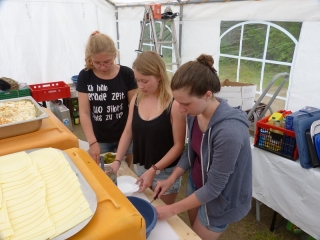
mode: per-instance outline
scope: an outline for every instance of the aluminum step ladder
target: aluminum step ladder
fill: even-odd
[[[174,20],[173,18],[163,19],[157,19],[155,20],[153,14],[152,10],[150,6],[145,6],[145,8],[141,29],[141,31],[138,49],[138,50],[135,51],[139,53],[143,52],[143,43],[145,42],[152,43],[154,47],[154,50],[161,56],[162,56],[161,51],[162,44],[172,44],[175,58],[175,62],[165,64],[167,65],[165,66],[171,66],[176,65],[178,69],[180,66],[180,58],[179,54],[178,45]],[[165,28],[165,27],[168,22],[170,23],[172,40],[170,41],[164,41],[163,39],[163,35]],[[146,30],[146,25],[147,25],[150,24],[150,30],[151,34],[150,35],[151,39],[144,39],[144,35]],[[155,25],[155,21],[161,21],[159,22],[163,23],[161,25],[160,31],[157,35],[157,33]]]
[[[289,74],[285,72],[283,73],[279,73],[275,75],[274,76],[265,89],[247,115],[247,118],[250,119],[253,115],[254,119],[254,126],[256,126],[256,123],[263,118],[268,110],[269,110],[272,115],[273,111],[271,108],[271,106],[274,101],[281,90],[282,88],[289,79]],[[284,77],[283,78],[280,83],[280,84],[277,88],[269,101],[266,105],[264,109],[259,115],[259,117],[255,112],[256,108],[260,106],[259,105],[270,89],[276,81],[277,79],[282,77]],[[256,134],[256,127],[254,129],[254,137]]]

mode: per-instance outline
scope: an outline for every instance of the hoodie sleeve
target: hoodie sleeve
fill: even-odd
[[[208,145],[210,149],[210,155],[205,157],[211,158],[211,161],[208,159],[203,159],[203,161],[207,166],[207,161],[211,162],[209,169],[207,175],[207,180],[203,186],[195,192],[196,196],[201,203],[206,203],[218,197],[225,188],[231,174],[233,174],[238,160],[239,156],[241,150],[244,145],[245,138],[248,137],[246,133],[248,133],[248,127],[244,124],[236,120],[226,120],[219,125],[212,135],[210,142]]]
[[[190,165],[188,155],[188,146],[184,151],[177,165],[178,166],[185,170],[186,172],[190,167]],[[189,144],[188,145],[189,147]]]

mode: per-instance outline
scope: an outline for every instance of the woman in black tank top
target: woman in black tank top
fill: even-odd
[[[166,72],[165,64],[161,58],[156,52],[147,51],[140,54],[134,62],[133,69],[138,86],[138,90],[130,104],[128,120],[124,131],[121,137],[117,153],[116,159],[123,159],[132,139],[133,141],[133,163],[135,164],[136,172],[139,177],[137,182],[140,186],[139,192],[143,192],[148,187],[155,188],[157,181],[165,179],[169,176],[181,156],[185,142],[186,116],[179,112],[179,104],[173,99],[170,87],[170,82]],[[180,187],[181,178],[175,182],[173,187],[166,192],[162,199],[166,204],[170,204],[174,202]],[[112,165],[113,170],[117,171],[120,165],[117,160]]]

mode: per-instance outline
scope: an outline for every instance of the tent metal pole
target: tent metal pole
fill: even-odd
[[[192,0],[184,2],[182,2],[182,3],[178,0],[178,2],[174,2],[160,3],[165,6],[170,5],[175,5],[173,6],[182,5],[199,4],[204,2],[203,0]],[[116,6],[124,8],[129,7],[144,7],[146,5],[154,3],[155,2],[146,2],[143,4],[138,3],[134,4],[119,4]],[[213,3],[226,2],[226,0],[208,0],[204,3]],[[247,0],[232,0],[235,1],[249,1]],[[108,0],[105,1],[109,2]]]
[[[116,23],[116,27],[117,43],[117,49],[120,49],[119,35],[119,31],[118,16],[118,7],[115,7],[115,11]],[[120,54],[118,54],[118,63],[120,66]]]
[[[117,8],[116,4],[113,2],[108,0],[104,0],[107,2],[116,8]]]
[[[183,5],[180,5],[179,18],[179,51],[180,61],[182,56],[181,54],[182,38],[182,28],[183,24],[182,26],[183,12]],[[180,4],[181,1],[182,0],[178,0]]]

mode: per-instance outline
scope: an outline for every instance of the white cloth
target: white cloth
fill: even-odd
[[[253,197],[274,210],[312,236],[317,239],[320,239],[320,230],[319,226],[320,210],[320,168],[303,169],[300,165],[299,160],[295,161],[290,160],[264,150],[255,147],[252,149],[253,167]]]

